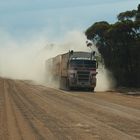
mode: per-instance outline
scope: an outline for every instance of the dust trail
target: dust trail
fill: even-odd
[[[89,50],[91,49],[86,46],[86,38],[84,34],[78,31],[72,31],[66,34],[64,38],[60,40],[56,41],[51,41],[47,39],[46,34],[41,33],[31,37],[32,38],[25,39],[21,41],[22,40],[17,40],[13,38],[8,33],[1,31],[0,32],[0,76],[5,77],[16,79],[23,79],[36,81],[40,83],[44,83],[47,78],[49,81],[49,77],[46,77],[45,61],[50,58],[55,56],[59,54],[68,52],[69,50],[80,51],[91,51]],[[94,90],[105,90],[109,89],[110,85],[110,82],[107,74],[99,70],[97,78],[98,78],[97,88]]]
[[[29,79],[37,81],[42,81],[45,79],[44,75],[45,69],[44,71],[44,66],[45,60],[51,57],[53,57],[61,53],[65,53],[72,49],[76,50],[76,51],[80,50],[89,51],[89,49],[85,47],[85,43],[86,37],[81,33],[77,31],[73,31],[66,34],[62,41],[49,41],[46,36],[46,34],[41,33],[28,39],[21,40],[17,40],[13,38],[8,33],[0,31],[0,36],[0,76],[12,78],[17,79]]]
[[[102,68],[98,68],[97,81],[96,91],[104,91],[113,90],[115,86],[115,79],[113,77],[112,73],[103,67]]]

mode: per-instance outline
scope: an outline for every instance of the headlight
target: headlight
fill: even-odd
[[[91,83],[96,83],[96,75],[94,74],[92,74],[90,80]]]
[[[70,73],[70,78],[75,78],[75,73]]]

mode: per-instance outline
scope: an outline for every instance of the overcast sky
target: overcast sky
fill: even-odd
[[[116,15],[121,12],[124,11],[129,10],[136,9],[138,4],[139,4],[139,0],[23,0],[0,0],[0,28],[1,30],[5,30],[14,36],[20,37],[19,36],[25,37],[24,36],[26,35],[34,32],[35,33],[43,31],[48,32],[49,36],[51,37],[62,36],[67,32],[71,30],[79,30],[82,32],[95,22],[97,21],[101,21],[105,20],[112,23],[116,21]]]

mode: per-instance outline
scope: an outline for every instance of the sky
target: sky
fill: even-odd
[[[48,37],[53,38],[58,38],[65,35],[65,33],[70,31],[73,30],[77,30],[83,32],[90,26],[95,22],[105,20],[111,23],[115,22],[117,19],[116,20],[116,15],[121,12],[128,10],[136,9],[138,4],[139,4],[139,0],[23,0],[0,0],[0,32],[4,31],[9,33],[11,35],[16,38],[23,38],[29,36],[33,34],[37,34],[42,32],[47,34]]]

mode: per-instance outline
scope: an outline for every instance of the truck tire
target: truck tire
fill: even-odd
[[[71,90],[71,88],[69,84],[69,79],[66,79],[66,88],[67,90]]]
[[[69,83],[66,77],[61,77],[60,82],[60,89],[65,90],[69,90]]]
[[[92,92],[94,92],[94,89],[96,88],[90,88],[89,90]]]
[[[60,79],[60,89],[65,89],[65,79],[66,78],[62,77]]]

